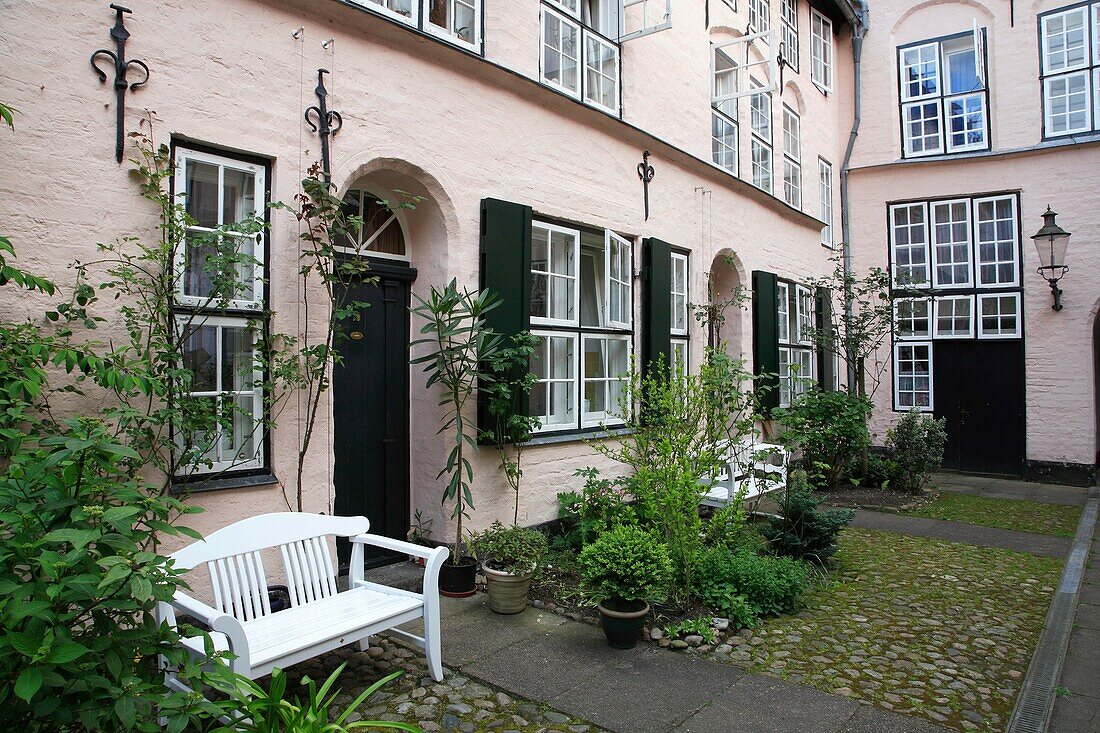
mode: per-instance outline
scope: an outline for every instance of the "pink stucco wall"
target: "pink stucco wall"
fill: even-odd
[[[851,186],[852,246],[857,270],[888,263],[887,201],[1017,190],[1021,201],[1026,367],[1026,456],[1030,460],[1094,464],[1097,454],[1092,333],[1100,295],[1100,252],[1094,242],[1100,219],[1094,200],[1100,183],[1100,150],[1095,141],[1084,144],[1042,143],[1042,113],[1038,66],[1037,13],[1069,5],[1061,0],[1015,2],[1015,26],[1010,23],[1010,4],[993,0],[911,2],[882,0],[872,3],[872,25],[864,44],[862,124],[852,163]],[[992,152],[962,156],[954,160],[901,162],[896,46],[970,30],[975,19],[987,30]],[[1052,312],[1049,285],[1035,273],[1038,262],[1030,237],[1042,224],[1041,214],[1049,203],[1059,213],[1058,223],[1074,234],[1067,259],[1072,271],[1062,281],[1065,309]],[[898,415],[892,411],[888,349],[879,354],[887,366],[873,425],[878,442]]]
[[[754,268],[796,279],[828,270],[827,252],[819,245],[819,223],[710,165],[709,42],[746,25],[745,7],[736,15],[722,3],[712,3],[712,30],[706,30],[701,3],[676,2],[673,30],[627,42],[623,51],[623,123],[539,86],[539,4],[485,0],[485,62],[334,0],[158,2],[132,4],[130,54],[149,63],[150,84],[127,97],[128,127],[151,115],[158,143],[175,137],[272,158],[272,199],[291,202],[306,168],[319,156],[316,138],[301,119],[305,107],[315,103],[316,68],[330,68],[330,105],[343,114],[344,125],[333,144],[334,181],[342,188],[365,182],[375,188],[399,188],[426,197],[418,209],[405,215],[418,294],[455,276],[467,287],[477,286],[479,201],[489,196],[530,204],[538,213],[615,230],[634,237],[655,236],[691,250],[691,298],[704,301],[707,272],[718,251],[735,251],[743,285]],[[0,139],[0,224],[18,248],[21,264],[68,283],[68,262],[93,256],[95,243],[126,234],[153,232],[154,214],[113,159],[114,97],[88,67],[88,53],[107,44],[113,14],[100,2],[70,2],[62,15],[46,0],[6,6],[0,45],[4,100],[20,110],[16,134]],[[850,53],[846,29],[836,38],[836,91],[827,97],[809,83],[809,9],[801,2],[801,74],[785,73],[786,88],[773,104],[777,162],[782,154],[782,101],[802,113],[804,208],[818,214],[817,155],[830,159],[838,176],[850,115]],[[437,533],[446,536],[436,476],[448,446],[436,433],[439,411],[418,370],[413,370],[411,402],[412,506],[436,518]],[[574,468],[604,463],[582,441],[528,449],[521,520],[531,524],[556,515],[555,493],[575,485]],[[297,227],[285,213],[273,214],[270,294],[277,332],[315,332],[322,320],[306,323],[297,273]],[[204,493],[191,499],[208,510],[193,523],[204,532],[253,514],[285,509],[282,485]],[[306,509],[332,510],[330,405],[326,404],[306,470]],[[510,514],[511,496],[487,451],[476,461],[475,528]],[[292,489],[301,405],[293,394],[274,431],[273,470],[288,492]],[[634,168],[647,148],[657,172],[651,191],[652,214],[643,221],[641,187]],[[747,175],[748,129],[746,99],[741,104],[742,175]],[[38,318],[40,302],[3,303],[3,308]],[[751,323],[747,312],[740,315],[741,348],[751,352]],[[706,335],[692,324],[694,359],[699,359]],[[301,25],[306,33],[297,41],[290,34]]]

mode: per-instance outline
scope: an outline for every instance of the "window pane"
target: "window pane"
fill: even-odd
[[[956,201],[932,204],[933,234],[933,252],[935,267],[935,284],[939,286],[949,285],[966,285],[972,282],[970,271],[970,235],[969,206],[967,201]]]
[[[940,107],[938,101],[912,103],[903,107],[903,132],[907,154],[924,154],[941,152],[942,148],[939,112]]]
[[[737,127],[718,113],[712,113],[712,159],[714,163],[736,175],[738,169],[737,156]]]
[[[928,282],[927,238],[924,206],[919,204],[893,207],[892,212],[892,225],[895,284],[902,286],[923,284]]]
[[[771,149],[754,138],[751,145],[753,185],[771,193],[772,187]]]
[[[254,334],[245,326],[223,326],[221,330],[222,334],[222,342],[221,387],[222,391],[242,391],[255,389],[256,368],[254,352]]]
[[[1089,88],[1089,76],[1087,71],[1043,80],[1046,98],[1047,134],[1061,134],[1084,131],[1090,129]]]
[[[586,80],[585,100],[611,110],[618,109],[618,87],[619,51],[617,47],[591,34],[585,33]]]
[[[1015,203],[1015,198],[1011,196],[979,201],[976,205],[977,227],[977,248],[979,285],[1010,285],[1016,283],[1016,265],[1018,248]]]
[[[579,90],[578,61],[578,46],[579,26],[566,21],[553,13],[544,11],[544,31],[543,76],[544,81],[555,84],[572,93],[576,94]]]
[[[186,164],[186,191],[185,206],[188,216],[192,218],[197,226],[216,228],[220,223],[218,219],[219,194],[218,190],[219,166],[187,159]]]
[[[208,325],[196,325],[188,324],[182,352],[183,367],[192,373],[190,392],[218,392],[217,352],[218,346],[217,327]]]
[[[256,395],[250,392],[222,399],[223,409],[228,413],[223,416],[221,451],[221,460],[239,463],[253,459],[256,453],[255,447],[260,437],[260,430],[255,417]]]
[[[927,44],[919,47],[905,49],[901,52],[902,72],[902,83],[903,99],[911,99],[938,94],[940,89],[939,80],[938,44]]]
[[[251,172],[238,170],[226,167],[223,174],[223,206],[222,223],[227,225],[241,222],[255,215],[255,176]]]
[[[984,94],[980,93],[963,97],[954,98],[947,101],[948,118],[947,122],[948,134],[948,148],[953,151],[985,147],[985,125]]]
[[[1047,73],[1077,68],[1085,63],[1087,50],[1085,40],[1085,33],[1087,6],[1043,18],[1043,38],[1045,70]]]

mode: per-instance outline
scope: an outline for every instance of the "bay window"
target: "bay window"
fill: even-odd
[[[1094,132],[1100,129],[1100,118],[1097,111],[1100,104],[1100,3],[1092,2],[1044,13],[1039,16],[1043,115],[1043,136],[1047,138]]]
[[[620,79],[620,39],[622,11],[621,0],[544,0],[541,9],[542,52],[540,73],[542,82],[586,103],[615,115],[619,115]]]
[[[972,30],[939,40],[908,45],[898,48],[898,58],[903,158],[989,149],[988,90],[986,77],[984,44],[985,32],[976,26]]]
[[[267,190],[267,166],[258,161],[179,146],[174,149],[174,194],[185,213],[183,238],[176,247],[172,274],[174,282],[173,316],[179,340],[184,395],[179,406],[184,419],[172,429],[177,448],[180,478],[261,469],[265,465],[262,361],[258,346],[265,327],[266,292],[264,274],[266,251],[264,230]]]

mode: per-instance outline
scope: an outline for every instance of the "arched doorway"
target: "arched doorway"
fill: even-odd
[[[744,353],[744,315],[745,296],[740,261],[730,249],[719,251],[712,262],[708,282],[708,345],[714,348],[724,344],[727,354],[740,359]]]

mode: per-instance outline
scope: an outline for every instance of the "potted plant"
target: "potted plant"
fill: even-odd
[[[547,549],[547,539],[541,532],[516,525],[508,527],[496,520],[488,529],[472,537],[470,542],[481,559],[487,587],[490,609],[501,614],[515,614],[525,610],[532,576],[539,565]]]
[[[421,510],[417,509],[414,513],[410,528],[407,535],[408,541],[419,546],[430,547],[434,547],[434,543],[429,539],[434,521],[432,518],[424,516]],[[425,564],[425,558],[409,556],[410,561],[415,563],[423,567]]]
[[[609,646],[619,649],[632,649],[640,637],[649,608],[648,600],[656,598],[666,587],[671,577],[672,569],[667,547],[649,533],[633,525],[620,525],[601,534],[594,542],[583,549],[579,556],[580,571],[584,587],[602,599],[599,605],[602,625]]]
[[[427,337],[414,341],[413,346],[427,346],[429,351],[412,360],[412,364],[423,364],[428,389],[437,385],[442,393],[440,403],[444,411],[438,433],[450,432],[452,448],[437,478],[447,477],[442,499],[443,504],[453,503],[452,519],[456,520],[455,538],[450,556],[441,566],[439,585],[441,594],[452,597],[465,597],[475,593],[476,559],[464,552],[463,520],[469,518],[468,510],[473,508],[471,488],[473,470],[469,455],[478,450],[475,425],[468,404],[479,383],[492,384],[492,376],[482,369],[482,363],[494,356],[500,347],[501,339],[485,323],[485,314],[500,304],[500,299],[487,291],[476,293],[459,289],[455,279],[441,290],[432,285],[427,300],[414,294],[417,304],[411,312],[425,322],[419,332]]]

